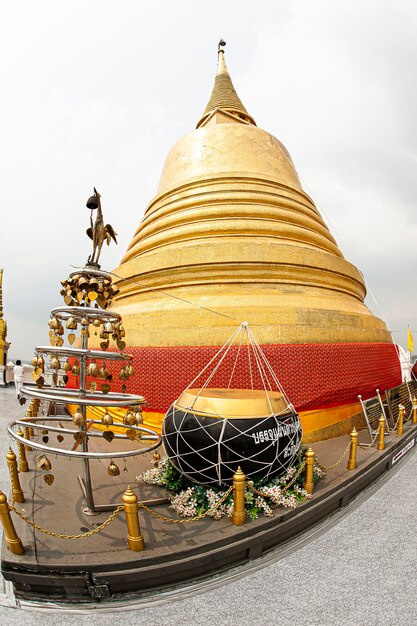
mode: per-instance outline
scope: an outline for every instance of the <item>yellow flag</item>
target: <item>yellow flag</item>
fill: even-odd
[[[413,352],[413,337],[410,329],[408,326],[408,350],[409,352]]]

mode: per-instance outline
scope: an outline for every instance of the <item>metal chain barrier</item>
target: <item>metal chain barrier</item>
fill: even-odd
[[[10,510],[14,511],[17,516],[29,525],[40,532],[56,538],[65,539],[80,539],[92,536],[98,533],[109,525],[119,514],[123,510],[123,506],[118,506],[105,521],[96,528],[84,533],[73,535],[69,535],[48,530],[40,526],[31,520],[18,510],[14,505],[14,496],[15,486],[13,478],[13,475],[10,475],[12,488],[11,493],[11,501],[9,507]]]
[[[138,503],[138,507],[143,509],[158,519],[167,522],[175,524],[181,524],[188,523],[200,520],[209,515],[217,509],[227,498],[233,490],[233,486],[231,486],[217,503],[207,511],[200,515],[195,516],[191,518],[181,519],[175,519],[169,518],[154,511],[147,506],[141,503]]]
[[[329,470],[333,469],[339,465],[346,456],[350,449],[350,441],[346,448],[341,457],[333,465],[329,466],[324,466],[317,462],[317,465],[320,469],[325,470]]]
[[[295,482],[298,478],[304,469],[306,464],[305,460],[301,464],[299,469],[295,475],[292,479],[281,491],[281,493],[285,493]],[[248,481],[247,486],[255,495],[259,495],[263,497],[271,497],[270,495],[258,490],[252,485],[251,485]]]
[[[10,504],[9,509],[14,511],[18,517],[25,521],[29,525],[40,532],[56,538],[65,539],[81,539],[89,537],[94,535],[98,533],[108,526],[117,516],[123,510],[123,506],[117,507],[111,514],[108,519],[103,522],[100,526],[85,533],[81,533],[76,535],[69,535],[61,533],[57,533],[43,528],[28,518],[18,510],[17,510],[13,504]]]

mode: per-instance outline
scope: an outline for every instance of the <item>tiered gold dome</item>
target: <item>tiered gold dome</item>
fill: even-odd
[[[366,291],[362,277],[356,267],[346,261],[311,199],[303,190],[289,154],[278,139],[257,127],[237,95],[225,65],[223,49],[218,51],[218,70],[212,95],[197,128],[176,143],[166,159],[156,197],[152,200],[116,273],[121,276],[117,309],[123,315],[130,343],[135,346],[221,345],[230,334],[230,329],[243,320],[249,321],[260,343],[370,342],[392,342],[385,323],[371,314],[363,302]]]

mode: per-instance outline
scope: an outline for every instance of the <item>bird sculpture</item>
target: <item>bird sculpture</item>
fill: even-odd
[[[101,195],[94,187],[94,195],[89,198],[86,205],[91,211],[90,220],[91,225],[86,232],[93,242],[93,252],[88,258],[87,264],[100,267],[98,262],[104,240],[109,246],[112,238],[117,245],[116,233],[110,224],[104,225],[103,216],[101,206]],[[97,214],[94,224],[93,221],[93,211],[97,209]]]

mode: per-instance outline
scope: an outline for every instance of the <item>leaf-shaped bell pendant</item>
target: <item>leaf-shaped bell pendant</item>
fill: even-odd
[[[72,420],[74,425],[78,427],[81,427],[85,425],[86,421],[85,417],[81,411],[79,406],[77,410],[74,414]]]
[[[115,464],[113,460],[111,460],[109,465],[108,468],[108,474],[111,476],[116,476],[120,475],[120,471],[119,467]]]
[[[45,471],[49,471],[50,470],[52,466],[50,461],[45,455],[41,455],[38,459],[36,466],[37,468]]]

